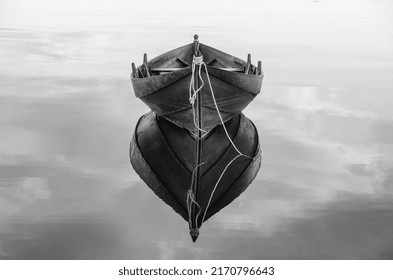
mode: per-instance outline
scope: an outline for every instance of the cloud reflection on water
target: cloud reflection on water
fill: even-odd
[[[40,1],[47,4],[43,10],[37,2],[33,5],[3,4],[0,34],[0,129],[0,258],[23,259],[166,259],[256,259],[343,258],[392,259],[393,143],[393,118],[391,112],[391,78],[393,71],[391,16],[385,13],[392,3],[375,4],[368,1],[319,3],[311,6],[307,0],[296,6],[297,13],[291,13],[288,5],[273,4],[263,11],[255,9],[254,14],[234,27],[231,15],[238,15],[240,1],[223,13],[221,6],[215,6],[204,22],[195,24],[199,12],[185,13],[180,10],[173,11],[176,21],[155,6],[149,18],[140,12],[151,4],[139,1],[140,10],[131,10],[128,1],[114,4],[110,1],[94,5],[89,9],[71,9],[67,1],[59,8],[47,1]],[[245,112],[258,128],[262,149],[262,168],[256,179],[246,192],[205,224],[197,244],[190,243],[186,223],[147,188],[131,168],[128,156],[129,142],[138,117],[147,111],[147,107],[133,97],[129,80],[129,61],[139,59],[146,50],[151,57],[184,43],[196,32],[202,32],[201,41],[240,56],[249,51],[263,61],[266,74],[261,94]],[[177,23],[183,17],[191,18],[180,27]],[[217,25],[217,14],[219,10],[223,20]]]

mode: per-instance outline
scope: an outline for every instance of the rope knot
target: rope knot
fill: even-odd
[[[195,56],[194,54],[193,59],[193,64],[197,65],[201,65],[203,62],[203,55],[199,56]]]

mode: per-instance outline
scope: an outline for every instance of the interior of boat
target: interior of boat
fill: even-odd
[[[192,66],[194,48],[194,44],[190,44],[185,46],[178,48],[163,54],[149,61],[147,58],[147,54],[144,54],[143,60],[143,64],[136,68],[134,63],[132,63],[133,78],[147,78],[152,76],[163,75],[183,69]],[[261,61],[258,61],[258,65],[256,66],[251,63],[251,56],[249,53],[246,61],[240,59],[208,46],[207,45],[199,44],[199,48],[200,52],[203,56],[203,61],[207,66],[219,69],[224,71],[235,72],[251,75],[262,75]]]

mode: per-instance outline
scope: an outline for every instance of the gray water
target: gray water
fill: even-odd
[[[322,1],[225,1],[199,1],[196,8],[193,1],[144,1],[6,1],[0,3],[0,259],[393,259],[393,5],[391,1]],[[198,242],[193,244],[189,236],[187,223],[154,195],[133,170],[129,162],[128,148],[137,119],[149,109],[134,96],[129,78],[131,60],[140,65],[144,51],[151,57],[191,42],[195,33],[199,34],[201,42],[244,59],[251,53],[254,62],[262,60],[265,77],[261,93],[244,112],[257,126],[262,147],[262,167],[256,179],[242,195],[204,224]]]

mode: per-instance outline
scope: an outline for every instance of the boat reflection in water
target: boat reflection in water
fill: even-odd
[[[209,47],[200,44],[196,35],[194,43],[167,53],[148,62],[145,55],[143,65],[137,68],[133,65],[133,72],[131,78],[136,96],[141,98],[152,110],[139,119],[130,147],[130,158],[132,166],[142,179],[163,201],[169,205],[188,222],[192,240],[195,242],[199,234],[199,229],[205,221],[231,202],[243,192],[254,179],[260,168],[261,156],[257,130],[252,122],[240,112],[260,91],[263,75],[262,68],[253,66],[250,60],[245,62]],[[210,62],[207,66],[203,59],[205,50]],[[184,67],[176,68],[170,67],[174,64],[184,63]],[[235,63],[242,66],[237,68],[231,67]],[[158,61],[162,64],[160,68],[156,68]],[[153,74],[159,69],[160,74]],[[171,70],[165,71],[165,67]]]
[[[164,118],[151,112],[141,117],[137,125],[130,149],[130,157],[132,165],[144,182],[165,202],[169,205],[189,223],[191,236],[196,240],[198,233],[198,228],[209,218],[232,201],[243,192],[255,177],[260,167],[261,157],[257,131],[253,123],[242,114],[236,116],[225,123],[228,132],[234,144],[245,156],[240,156],[227,137],[222,125],[217,126],[202,139],[203,146],[198,178],[195,173],[195,146],[197,142],[197,137],[185,129],[174,125]]]

